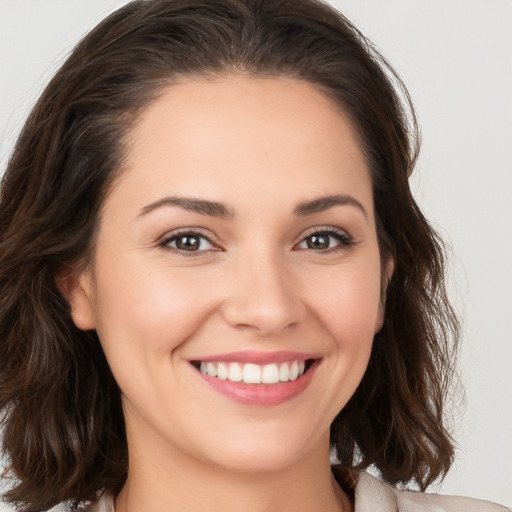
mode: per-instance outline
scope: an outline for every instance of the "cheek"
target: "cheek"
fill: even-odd
[[[348,347],[353,346],[355,350],[362,344],[371,344],[375,331],[375,326],[380,317],[380,266],[377,258],[372,258],[376,264],[360,265],[347,265],[337,268],[328,274],[324,274],[316,287],[310,287],[311,304],[315,305],[316,314],[334,338],[338,344]]]
[[[145,362],[155,361],[166,362],[183,341],[191,337],[213,310],[215,298],[207,289],[213,289],[201,271],[193,272],[185,268],[170,269],[160,264],[152,265],[150,271],[135,262],[119,262],[115,269],[105,269],[97,277],[97,282],[102,284],[97,290],[96,303],[97,331],[112,367],[122,365],[133,370]]]
[[[361,381],[366,370],[371,353],[375,330],[375,325],[379,315],[380,293],[380,266],[378,252],[375,256],[370,255],[367,260],[355,260],[336,266],[327,272],[323,269],[315,274],[316,287],[309,281],[308,293],[311,315],[316,318],[315,325],[316,330],[313,334],[319,334],[318,327],[322,330],[322,338],[329,341],[324,362],[325,371],[322,375],[326,376],[316,398],[318,407],[326,411],[325,417],[330,423],[352,396]]]

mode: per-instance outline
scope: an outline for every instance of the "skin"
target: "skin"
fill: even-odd
[[[187,81],[170,87],[145,111],[135,127],[127,147],[126,167],[103,207],[93,263],[67,284],[73,319],[81,329],[96,329],[108,360],[122,391],[130,460],[128,481],[116,500],[116,512],[143,510],[218,511],[350,511],[352,506],[332,478],[329,463],[329,425],[354,392],[366,369],[374,335],[382,325],[384,312],[380,301],[382,271],[374,217],[371,181],[366,161],[350,123],[326,96],[307,83],[291,79],[227,76],[209,80]],[[308,387],[295,398],[274,406],[252,406],[232,400],[209,387],[189,360],[242,350],[265,352],[290,350],[314,354],[320,360]],[[177,205],[154,205],[170,195],[222,203],[231,215],[225,218],[187,210]],[[349,204],[326,205],[319,211],[297,216],[296,205],[332,195],[350,196]],[[178,249],[175,232],[199,231],[201,244],[195,252]],[[310,247],[311,234],[328,229],[342,235],[326,234],[329,248]],[[391,274],[390,262],[384,272]]]

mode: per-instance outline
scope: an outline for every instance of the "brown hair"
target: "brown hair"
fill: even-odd
[[[94,331],[80,331],[72,322],[67,302],[56,287],[55,274],[63,265],[84,258],[92,249],[100,208],[117,173],[121,171],[126,138],[141,111],[167,86],[180,78],[235,73],[272,76],[285,75],[304,80],[326,92],[352,120],[365,151],[372,176],[379,243],[383,258],[393,256],[395,268],[386,296],[386,320],[376,336],[369,366],[357,391],[331,425],[331,443],[342,465],[363,468],[373,464],[388,482],[416,481],[423,489],[449,469],[453,455],[452,443],[443,423],[443,407],[452,371],[458,324],[445,295],[443,246],[415,203],[407,183],[418,152],[418,132],[413,108],[404,85],[376,49],[347,19],[328,6],[314,0],[141,0],[132,2],[110,15],[81,41],[44,91],[23,128],[2,181],[0,203],[0,406],[4,412],[4,450],[9,459],[8,470],[18,485],[5,496],[28,512],[49,508],[59,502],[91,499],[101,488],[117,493],[126,478],[128,459],[120,395]]]

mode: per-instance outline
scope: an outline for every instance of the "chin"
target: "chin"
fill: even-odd
[[[252,449],[245,452],[234,454],[227,454],[219,459],[218,453],[213,463],[218,467],[230,472],[252,474],[265,474],[282,471],[295,466],[301,457],[297,456],[297,452],[293,453],[276,453],[276,450],[263,453],[255,453]]]
[[[291,467],[295,467],[300,461],[307,460],[310,453],[319,453],[316,449],[319,444],[326,444],[325,457],[329,458],[329,451],[328,432],[325,439],[313,440],[304,435],[294,435],[288,430],[277,435],[265,436],[260,432],[260,436],[244,436],[236,439],[232,437],[225,443],[211,443],[210,448],[210,460],[216,465],[229,471],[245,473],[265,473],[281,471]]]

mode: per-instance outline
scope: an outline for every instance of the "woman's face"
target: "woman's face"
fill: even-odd
[[[357,388],[368,362],[374,335],[384,317],[380,302],[381,265],[376,233],[369,171],[351,125],[326,96],[307,83],[290,79],[231,76],[212,80],[197,80],[171,86],[145,111],[130,137],[124,171],[103,206],[93,265],[81,274],[71,296],[73,318],[80,328],[95,328],[122,393],[131,456],[146,454],[157,466],[160,460],[192,460],[245,471],[279,469],[309,457],[328,455],[330,423]]]

